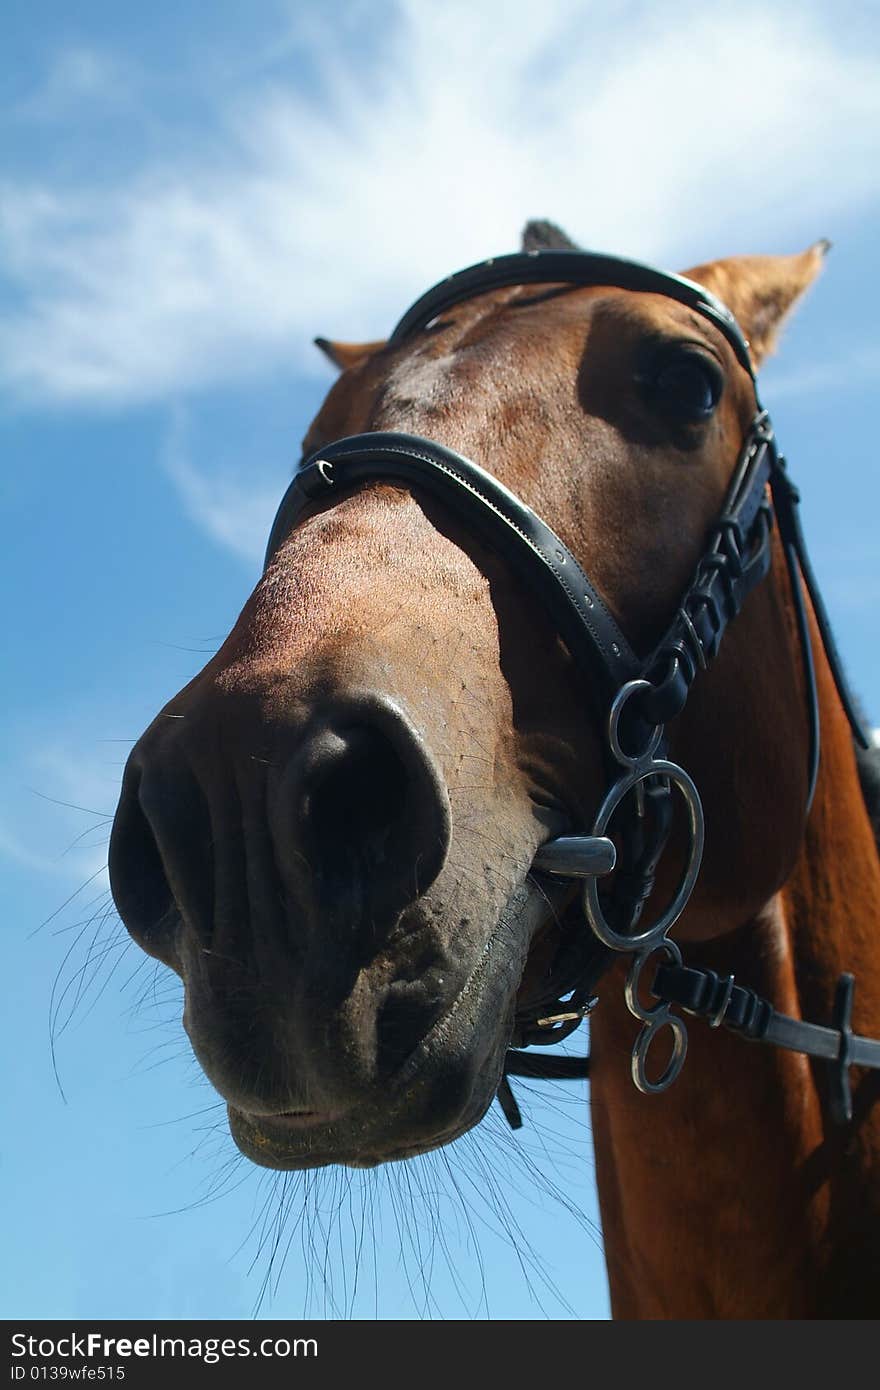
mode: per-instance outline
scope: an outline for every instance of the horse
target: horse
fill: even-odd
[[[755,370],[775,346],[783,320],[820,272],[827,242],[790,256],[736,256],[704,263],[680,276],[580,250],[550,223],[529,223],[521,251],[454,275],[419,300],[386,341],[316,341],[340,372],[303,441],[303,461],[275,519],[264,572],[219,651],[148,727],[128,759],[109,849],[112,893],[129,934],[185,983],[184,1025],[201,1068],[226,1103],[231,1134],[242,1153],[266,1168],[369,1167],[441,1147],[478,1123],[497,1096],[512,1124],[520,1120],[509,1077],[576,1074],[577,1060],[542,1053],[590,1016],[591,1117],[612,1316],[623,1319],[876,1317],[880,1303],[880,947],[873,919],[879,888],[877,769],[849,695],[797,522],[797,497],[756,390]]]

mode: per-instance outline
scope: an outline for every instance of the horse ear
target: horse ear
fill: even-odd
[[[351,343],[329,340],[322,337],[315,337],[314,343],[336,367],[343,371],[359,365],[385,345],[384,339],[366,343]]]
[[[580,249],[556,224],[546,220],[531,220],[525,226],[522,236],[522,251],[526,253],[545,250],[567,250],[576,251]]]
[[[748,256],[728,258],[705,264],[684,272],[687,277],[698,282],[717,296],[731,309],[749,340],[751,356],[756,367],[774,349],[783,320],[818,274],[831,243],[823,238],[801,253],[789,256]]]

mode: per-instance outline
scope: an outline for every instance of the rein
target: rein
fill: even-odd
[[[880,1067],[880,1042],[856,1037],[850,1028],[853,976],[840,976],[832,1028],[780,1016],[766,1000],[713,972],[687,968],[668,933],[685,909],[700,871],[705,825],[698,791],[687,772],[667,757],[666,723],[682,711],[694,678],[715,659],[724,631],[770,567],[773,520],[783,545],[800,642],[808,707],[808,810],[815,790],[820,750],[818,701],[803,583],[809,594],[830,669],[857,741],[869,747],[847,685],[809,559],[797,512],[798,493],[790,481],[769,420],[756,396],[756,408],[719,515],[670,626],[646,658],[636,654],[576,558],[539,516],[481,466],[434,441],[408,434],[372,432],[337,440],[302,462],[279,508],[268,542],[266,565],[307,510],[373,481],[396,482],[426,490],[459,515],[472,531],[497,551],[542,603],[573,657],[598,687],[608,712],[605,751],[609,785],[588,834],[559,837],[539,848],[532,869],[563,879],[583,881],[583,908],[591,934],[563,947],[546,994],[517,1013],[497,1098],[513,1128],[522,1123],[507,1077],[570,1078],[587,1076],[590,1058],[536,1056],[520,1049],[555,1045],[580,1025],[595,1004],[594,986],[617,952],[633,956],[624,993],[629,1010],[643,1024],[632,1053],[632,1079],[643,1093],[663,1092],[681,1072],[687,1049],[686,1024],[673,1006],[749,1037],[824,1059],[832,1068],[832,1114],[839,1123],[850,1120],[849,1066]],[[388,339],[392,347],[431,327],[454,305],[499,288],[529,284],[605,285],[663,294],[701,313],[722,332],[754,380],[747,341],[727,307],[696,283],[631,261],[579,251],[543,251],[496,258],[453,275],[415,302]],[[640,921],[670,832],[676,792],[684,804],[690,845],[674,900],[647,928]],[[672,1054],[659,1080],[648,1078],[647,1056],[654,1038],[666,1026],[672,1032]],[[643,1005],[639,992],[644,970],[656,955],[651,990],[657,1002]],[[606,833],[618,809],[617,844]]]

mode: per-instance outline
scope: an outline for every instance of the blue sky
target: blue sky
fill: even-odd
[[[255,581],[267,529],[309,421],[333,377],[310,339],[380,337],[421,290],[459,266],[514,248],[527,217],[551,216],[583,244],[680,269],[719,254],[798,251],[824,235],[835,243],[826,268],[763,375],[763,393],[804,500],[805,527],[849,673],[875,725],[880,722],[876,517],[880,500],[872,405],[880,372],[876,275],[880,69],[877,8],[869,3],[652,6],[645,3],[482,3],[156,4],[149,9],[106,3],[6,5],[0,28],[0,431],[6,612],[0,847],[4,891],[3,1138],[4,1316],[247,1318],[258,1303],[266,1316],[605,1317],[607,1309],[584,1100],[543,1087],[523,1136],[508,1135],[497,1114],[444,1158],[393,1170],[278,1183],[235,1159],[210,1090],[187,1055],[176,992],[129,948],[106,904],[106,838],[128,746],[225,634]],[[523,1234],[496,1237],[490,1170]],[[538,1168],[579,1207],[579,1219],[540,1187]],[[47,1025],[54,986],[57,1008],[56,1081]]]

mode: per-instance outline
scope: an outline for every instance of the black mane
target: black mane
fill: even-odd
[[[880,747],[874,746],[866,750],[855,743],[856,760],[862,792],[878,848],[880,853]]]

